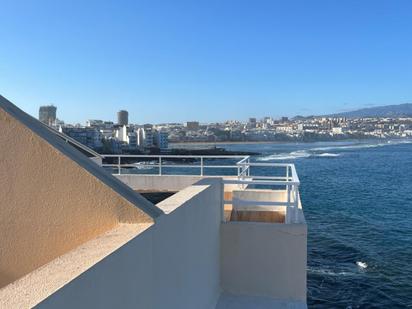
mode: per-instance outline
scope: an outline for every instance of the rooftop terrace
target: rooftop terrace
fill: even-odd
[[[15,308],[94,308],[268,308],[306,308],[306,226],[299,195],[299,180],[293,164],[254,163],[250,157],[215,156],[133,156],[99,155],[89,158],[83,154],[88,150],[59,135],[28,115],[0,96],[0,155],[0,247],[0,307]],[[139,193],[146,195],[164,193],[164,197],[152,203]]]
[[[252,162],[250,156],[230,156],[224,155],[220,156],[166,155],[101,155],[101,165],[118,178],[137,191],[146,194],[150,193],[175,192],[204,178],[221,178],[223,182],[223,210],[224,216],[223,221],[245,221],[283,223],[289,224],[293,223],[304,222],[303,213],[298,211],[301,207],[299,195],[299,186],[300,182],[294,165],[279,163],[262,163]]]

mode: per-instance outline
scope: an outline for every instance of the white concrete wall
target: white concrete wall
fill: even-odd
[[[156,175],[132,175],[114,175],[120,180],[129,186],[134,190],[145,191],[169,191],[176,192],[181,190],[196,183],[205,177],[200,176],[178,175],[164,175],[160,176]]]
[[[160,217],[153,226],[110,255],[39,304],[39,308],[172,308],[180,309],[188,308],[214,308],[220,294],[220,235],[222,187],[220,179],[204,180],[197,185],[189,187],[158,204],[167,214]]]
[[[250,189],[245,190],[233,190],[233,208],[236,209],[260,211],[277,211],[285,213],[285,206],[280,206],[258,205],[248,206],[242,205],[241,201],[251,201],[260,202],[258,201],[267,202],[286,202],[286,190],[272,190]]]
[[[245,222],[228,222],[221,225],[221,285],[224,292],[237,295],[258,296],[264,296],[282,300],[289,300],[306,302],[306,272],[307,250],[307,229],[306,224],[280,224]]]
[[[287,194],[286,190],[272,190],[250,189],[241,191],[239,190],[233,190],[233,205],[234,209],[242,210],[261,211],[274,211],[283,213],[285,216],[285,223],[289,224],[293,223],[297,223],[306,224],[302,207],[300,199],[298,201],[298,208],[292,207],[280,206],[258,205],[243,205],[241,201],[253,201],[260,202],[258,201],[269,202],[287,202]],[[291,202],[294,202],[293,196],[291,196]]]
[[[162,212],[151,203],[122,183],[104,171],[87,157],[53,133],[41,123],[23,112],[0,96],[0,288],[9,284],[82,244],[112,229],[122,222],[135,223],[150,222]]]

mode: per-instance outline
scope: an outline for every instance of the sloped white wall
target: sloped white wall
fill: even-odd
[[[186,188],[158,205],[167,213],[159,218],[153,226],[113,253],[38,305],[38,308],[150,308],[203,309],[214,308],[220,294],[220,258],[221,186],[221,180],[210,180],[208,184],[203,183]]]

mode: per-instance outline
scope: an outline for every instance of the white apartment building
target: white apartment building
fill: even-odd
[[[153,147],[154,143],[153,142],[153,132],[151,129],[139,128],[137,131],[137,146],[140,148],[149,148]]]
[[[161,130],[156,130],[154,134],[154,140],[153,138],[154,145],[160,149],[168,149],[168,132]]]
[[[122,126],[115,130],[115,136],[119,141],[127,143],[128,141],[127,137],[128,131],[127,126],[125,125]]]

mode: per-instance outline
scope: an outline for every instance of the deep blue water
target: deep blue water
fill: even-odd
[[[412,144],[396,142],[370,142],[364,142],[293,144],[259,144],[225,145],[226,149],[258,151],[264,155],[254,158],[262,162],[290,162],[295,163],[301,182],[300,192],[308,227],[308,304],[310,308],[412,308]]]

